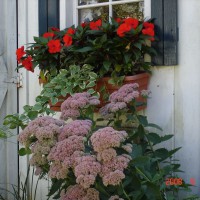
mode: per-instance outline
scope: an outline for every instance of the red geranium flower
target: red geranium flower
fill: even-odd
[[[65,44],[63,45],[67,46],[70,46],[72,43],[72,37],[70,35],[66,34],[65,35],[63,38],[63,40]]]
[[[22,46],[16,50],[17,61],[20,62],[21,62],[21,59],[23,56],[24,55],[27,53],[24,51],[24,46]]]
[[[55,27],[51,27],[51,30],[54,31],[59,32],[60,30],[60,29]]]
[[[75,30],[73,28],[69,28],[67,31],[67,34],[71,34],[71,35],[75,34]]]
[[[124,23],[120,25],[117,30],[117,35],[120,37],[124,37],[126,32],[129,32],[131,30],[131,26],[128,24]]]
[[[114,19],[117,23],[121,23],[122,21],[122,19],[120,18],[116,18]]]
[[[22,61],[22,64],[24,67],[25,68],[29,71],[34,72],[32,60],[32,58],[33,57],[29,56],[27,58]]]
[[[56,39],[58,40],[50,40],[47,45],[48,45],[48,48],[50,49],[48,49],[50,53],[55,53],[60,52],[61,48],[61,45],[60,40]]]
[[[90,29],[93,30],[99,30],[99,28],[102,24],[102,22],[100,18],[99,20],[98,20],[95,22],[91,21],[93,22],[90,22]]]
[[[146,28],[142,30],[142,33],[145,35],[154,36],[155,34],[154,29],[150,28]]]
[[[46,38],[50,37],[54,37],[56,35],[52,32],[47,32],[43,34],[43,37]]]
[[[87,24],[88,23],[84,22],[82,23],[81,24],[81,25],[83,28],[87,26]]]
[[[153,23],[145,22],[143,24],[144,28],[149,28],[154,29],[154,24]]]
[[[124,19],[124,23],[128,24],[134,29],[136,29],[138,27],[139,21],[137,19],[133,18],[126,18],[128,19]]]

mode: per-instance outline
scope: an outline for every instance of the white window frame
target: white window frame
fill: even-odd
[[[114,1],[110,0],[107,2],[97,3],[85,5],[78,5],[78,0],[73,0],[73,6],[74,10],[73,15],[73,21],[75,25],[76,26],[77,26],[79,22],[78,21],[78,13],[80,9],[93,8],[97,7],[108,6],[109,8],[109,16],[112,17],[112,6],[115,5],[131,3],[138,2],[145,2],[145,0],[126,0]]]
[[[143,1],[141,0],[123,0],[112,2],[109,0],[109,2],[94,4],[78,6],[78,1],[76,0],[60,0],[60,28],[63,29],[67,27],[69,27],[73,25],[77,26],[78,24],[78,10],[82,8],[94,7],[98,7],[103,5],[103,3],[105,7],[105,4],[109,6],[110,5],[111,5],[110,8],[114,5],[123,3],[127,3],[138,2]],[[144,17],[145,19],[151,17],[151,0],[142,0],[144,1]],[[113,9],[109,10],[110,14],[112,14],[112,10]]]

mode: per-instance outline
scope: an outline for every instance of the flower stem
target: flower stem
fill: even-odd
[[[124,194],[128,200],[131,200],[126,192],[123,187],[122,183],[120,183],[120,185]]]
[[[135,167],[139,174],[141,174],[147,181],[151,182],[151,181],[139,168]]]

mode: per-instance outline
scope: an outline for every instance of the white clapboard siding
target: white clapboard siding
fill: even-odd
[[[22,0],[18,1],[18,47],[22,47],[21,46],[30,42],[33,42],[33,36],[38,36],[38,0]],[[23,88],[19,88],[19,112],[22,113],[23,111],[23,106],[27,104],[32,105],[34,105],[35,101],[35,97],[40,93],[41,88],[39,85],[38,80],[39,70],[35,70],[35,72],[34,73],[28,72],[27,71],[22,69],[23,70],[19,70],[23,73]],[[36,200],[45,200],[48,190],[48,182],[43,180],[42,179],[39,183],[37,191],[37,195]],[[27,170],[28,162],[28,157],[24,156],[19,158],[19,174],[21,178],[22,181],[25,180]],[[36,185],[37,177],[35,177],[34,180],[34,185]],[[29,180],[30,186],[31,184],[31,177]],[[30,190],[31,192],[31,187]]]
[[[0,124],[2,124],[4,117],[8,114],[17,113],[17,89],[16,84],[10,83],[5,83],[11,81],[12,77],[16,76],[16,64],[15,53],[17,41],[16,28],[16,0],[5,1],[7,0],[0,0],[0,11],[1,15],[0,20]],[[12,185],[18,185],[18,168],[17,145],[17,141],[15,136],[6,140],[1,140],[0,143],[0,187],[10,191],[12,191]],[[2,195],[11,200],[13,199],[13,196],[6,192]],[[16,135],[16,130],[12,133]]]

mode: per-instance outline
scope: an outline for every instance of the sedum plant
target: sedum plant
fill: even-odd
[[[119,90],[111,94],[109,98],[110,102],[99,110],[99,116],[94,117],[95,108],[100,103],[98,97],[86,92],[76,93],[68,97],[63,103],[61,107],[61,119],[56,119],[49,116],[45,116],[36,118],[29,123],[19,135],[19,141],[24,146],[25,152],[31,153],[30,164],[36,167],[36,174],[44,177],[47,176],[51,179],[51,187],[48,196],[56,199],[67,200],[71,199],[84,200],[162,200],[168,199],[169,200],[177,199],[178,192],[182,189],[188,190],[188,186],[183,180],[181,184],[168,186],[165,182],[168,178],[175,177],[177,172],[180,172],[178,161],[172,161],[174,153],[178,151],[179,148],[171,150],[157,146],[170,139],[172,135],[161,136],[153,130],[161,131],[161,128],[155,124],[149,123],[146,117],[137,113],[137,99],[139,95],[138,84],[135,83],[122,86]],[[147,97],[148,91],[142,91],[142,96]]]

